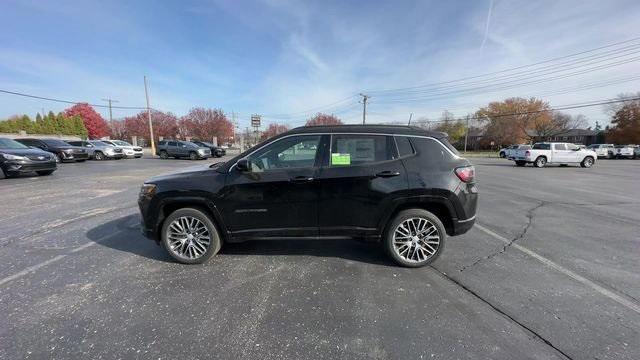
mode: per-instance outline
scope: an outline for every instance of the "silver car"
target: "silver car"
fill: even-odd
[[[101,141],[112,145],[118,148],[122,148],[124,155],[128,158],[141,158],[143,155],[143,151],[142,147],[135,146],[125,141],[121,140],[103,140]]]
[[[84,148],[88,153],[90,158],[95,160],[116,159],[121,159],[125,156],[123,150],[118,148],[114,146],[98,140],[90,140],[86,141],[67,141],[67,143]]]

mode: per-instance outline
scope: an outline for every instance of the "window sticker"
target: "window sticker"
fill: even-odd
[[[351,163],[351,155],[348,153],[332,153],[331,156],[331,165],[350,165]]]

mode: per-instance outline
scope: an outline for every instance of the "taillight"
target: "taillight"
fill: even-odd
[[[474,180],[475,174],[475,168],[472,166],[466,166],[464,167],[459,167],[455,169],[455,173],[459,179],[463,182],[468,183]]]

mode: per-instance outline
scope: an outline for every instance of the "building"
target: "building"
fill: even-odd
[[[601,132],[589,129],[572,129],[550,136],[543,137],[535,135],[535,133],[531,131],[527,131],[527,135],[531,137],[532,142],[540,142],[544,141],[557,142],[565,142],[577,144],[582,144],[587,146],[598,142],[598,134]]]

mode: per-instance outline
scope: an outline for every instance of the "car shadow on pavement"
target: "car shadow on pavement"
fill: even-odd
[[[340,258],[351,261],[389,266],[396,266],[386,255],[380,243],[366,242],[351,240],[281,240],[271,240],[249,241],[238,243],[225,243],[217,256],[223,257],[228,256],[246,255],[275,256],[311,256],[329,258]],[[154,260],[166,262],[175,262],[164,249],[155,242],[144,237],[140,231],[140,214],[132,214],[107,222],[89,230],[86,234],[89,239],[103,246],[117,250],[127,252]]]

